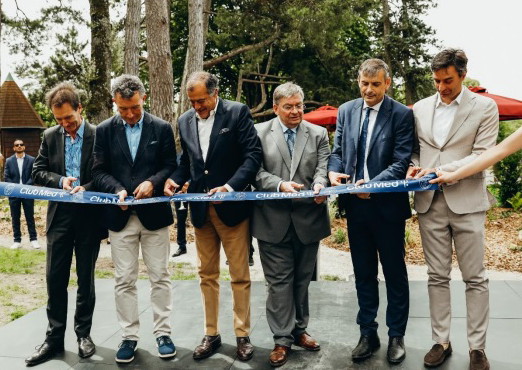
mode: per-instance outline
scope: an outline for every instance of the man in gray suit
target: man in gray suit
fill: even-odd
[[[484,352],[488,324],[489,304],[488,281],[483,263],[484,251],[484,233],[485,211],[491,206],[485,184],[484,173],[481,172],[436,191],[419,192],[415,194],[415,208],[418,213],[419,224],[426,263],[428,267],[428,288],[433,339],[436,343],[425,357],[424,362],[427,367],[439,366],[452,352],[449,336],[451,319],[450,278],[453,243],[466,289],[468,343],[470,348],[470,369],[489,369],[489,363]],[[447,49],[435,55],[431,67],[437,94],[417,102],[413,107],[416,124],[417,145],[407,177],[420,177],[437,170],[454,171],[473,160],[486,149],[495,145],[499,120],[497,107],[493,100],[475,94],[462,86],[467,70],[467,58],[463,50]]]
[[[314,198],[288,200],[260,201],[255,204],[252,222],[252,234],[258,241],[261,260],[265,277],[268,283],[268,296],[266,304],[266,312],[269,325],[274,335],[275,346],[269,357],[270,364],[275,367],[286,363],[292,343],[309,351],[318,351],[321,347],[306,331],[309,318],[308,301],[308,287],[314,271],[320,240],[331,234],[327,208],[326,197],[318,196]],[[304,96],[302,89],[297,84],[286,83],[275,88],[273,99],[273,108],[278,117],[256,125],[263,150],[263,163],[256,177],[255,185],[258,191],[289,192],[297,192],[303,189],[313,189],[316,194],[327,185],[326,168],[330,152],[327,133],[325,129],[302,120],[304,106],[303,102]]]

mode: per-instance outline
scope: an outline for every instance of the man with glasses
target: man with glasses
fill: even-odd
[[[268,283],[268,295],[266,303],[266,312],[268,323],[273,334],[275,345],[269,357],[270,364],[275,367],[280,366],[286,363],[292,344],[310,351],[320,351],[320,344],[306,332],[309,319],[308,289],[315,267],[320,240],[330,235],[330,225],[325,196],[313,198],[288,200],[259,201],[255,203],[252,225],[252,235],[258,239],[259,251],[265,277]],[[285,192],[294,193],[303,189],[312,190],[317,193],[327,185],[327,164],[330,153],[328,137],[326,129],[303,121],[304,93],[298,85],[286,82],[275,89],[273,97],[273,108],[277,118],[256,125],[263,151],[263,163],[256,177],[255,188],[260,191]]]
[[[171,196],[175,191],[179,191],[186,181],[190,180],[189,192],[213,194],[223,192],[244,191],[249,190],[261,163],[261,148],[249,109],[246,105],[218,98],[218,80],[216,76],[206,72],[196,72],[187,79],[186,92],[193,108],[183,114],[179,119],[180,138],[183,150],[179,168],[170,176],[165,185],[165,194]],[[233,316],[237,347],[237,357],[244,362],[252,357],[254,349],[249,340],[250,326],[250,290],[251,286],[248,262],[248,255],[250,239],[249,218],[251,211],[251,201],[235,201],[233,202],[191,202],[190,207],[195,233],[200,285],[204,304],[205,324],[205,335],[201,343],[193,352],[193,358],[198,360],[211,356],[222,343],[218,325],[220,246],[222,244],[229,263],[233,302]]]
[[[32,169],[35,158],[25,153],[25,147],[24,142],[20,139],[15,139],[13,147],[14,154],[7,159],[4,174],[4,178],[5,182],[29,185],[33,184],[31,176]],[[41,249],[37,239],[37,235],[35,227],[34,214],[34,199],[27,199],[10,197],[9,200],[14,238],[14,242],[10,249],[17,249],[21,248],[21,232],[20,228],[21,208],[23,206],[25,216],[28,229],[31,246],[35,249]]]

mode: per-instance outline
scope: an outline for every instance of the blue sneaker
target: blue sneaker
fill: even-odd
[[[170,358],[175,356],[176,354],[176,349],[174,344],[169,336],[161,336],[157,338],[156,339],[159,357],[162,358]]]
[[[137,345],[137,341],[131,340],[123,340],[120,344],[115,359],[117,363],[129,363],[133,361],[134,359],[134,354],[136,350]]]

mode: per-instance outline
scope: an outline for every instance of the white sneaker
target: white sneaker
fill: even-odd
[[[20,249],[21,247],[21,243],[19,242],[14,242],[10,248],[11,249]]]
[[[32,242],[31,240],[31,244],[34,249],[39,249],[41,248],[37,240],[33,240]]]

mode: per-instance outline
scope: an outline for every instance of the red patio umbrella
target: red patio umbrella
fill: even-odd
[[[334,131],[337,119],[337,114],[338,108],[331,106],[321,106],[315,110],[310,112],[303,115],[303,119],[312,123],[325,127],[330,131]]]
[[[476,93],[490,98],[494,100],[498,107],[499,113],[499,117],[500,121],[522,119],[522,101],[506,97],[496,95],[488,93],[486,88],[478,86],[474,87],[469,87],[469,90]]]

